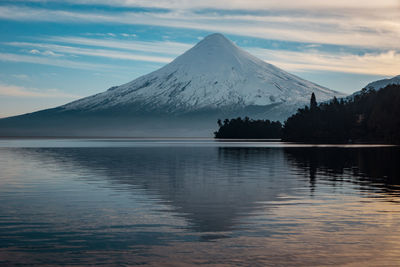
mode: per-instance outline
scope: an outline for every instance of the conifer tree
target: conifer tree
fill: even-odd
[[[314,93],[314,91],[311,96],[310,104],[310,108],[311,110],[315,110],[317,108],[317,104],[316,97]]]

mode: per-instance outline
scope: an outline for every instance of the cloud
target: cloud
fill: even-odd
[[[29,51],[29,53],[34,54],[40,54],[40,51],[36,49],[33,49]]]
[[[55,57],[64,56],[61,54],[57,54],[52,51],[48,50],[44,51],[40,54],[47,56],[51,56]]]
[[[273,50],[258,48],[248,48],[247,50],[251,53],[268,62],[276,65],[286,70],[293,71],[327,71],[362,74],[390,76],[395,76],[400,74],[400,53],[393,51],[389,51],[378,53],[366,53],[362,55],[355,55],[347,53],[324,53],[317,51],[308,51],[296,52],[284,50]]]
[[[304,51],[275,50],[253,47],[244,47],[245,50],[269,63],[276,65],[288,71],[302,72],[303,71],[328,71],[360,74],[393,76],[399,75],[400,65],[400,53],[393,50],[371,53],[365,53],[361,55],[357,55],[341,52],[342,53],[324,52],[313,50],[314,46],[310,46]],[[91,48],[82,48],[50,44],[34,43],[16,42],[6,43],[13,46],[37,46],[41,48],[54,50],[66,54],[93,56],[117,59],[122,60],[130,60],[135,61],[139,60],[162,63],[167,63],[173,60],[173,58],[142,55],[138,55],[123,51]],[[66,37],[65,38],[51,37],[50,40],[56,40],[69,41],[79,43],[83,40],[85,44],[95,44],[102,46],[115,47],[116,49],[125,48],[127,44],[107,40],[98,42],[95,39]],[[42,61],[45,59],[36,57],[27,59],[23,56],[15,55],[17,60],[46,64],[65,65],[64,61],[59,62],[53,61]],[[179,51],[183,47],[192,45],[180,43],[176,43]],[[72,62],[67,61],[67,64],[74,64],[69,67],[77,67],[78,62]],[[154,44],[153,48],[149,42],[150,47],[146,47],[151,50],[160,45],[159,43]],[[140,49],[143,44],[141,44],[135,49]],[[2,54],[0,54],[0,60],[2,60]]]
[[[155,1],[133,0],[67,0],[71,3],[81,5],[103,5],[133,7],[164,8],[166,12],[160,12],[149,10],[132,12],[132,9],[114,9],[92,12],[87,7],[85,12],[74,10],[62,10],[30,7],[21,5],[8,5],[0,6],[0,18],[22,21],[44,21],[78,23],[149,25],[199,30],[284,41],[306,43],[300,47],[305,51],[273,50],[257,48],[247,48],[254,54],[283,68],[294,71],[302,71],[319,70],[380,75],[397,75],[400,68],[400,44],[397,39],[400,34],[400,14],[399,1],[386,0],[378,1],[362,1],[351,0],[325,1],[307,0],[303,1],[273,0],[269,1],[259,0],[237,1],[218,0],[212,1],[165,0]],[[99,38],[89,38],[69,36],[62,37],[58,36],[41,39],[44,43],[25,43],[21,42],[7,43],[16,46],[29,48],[32,56],[0,53],[0,61],[16,61],[86,69],[98,69],[106,66],[82,62],[77,60],[56,59],[50,61],[42,56],[73,55],[91,56],[124,60],[168,63],[176,56],[189,49],[193,44],[174,42],[147,42],[127,39],[136,35],[134,34],[109,32],[85,34]],[[323,44],[340,46],[341,52],[323,52],[327,47]],[[359,54],[351,54],[356,50]]]
[[[9,85],[0,83],[0,95],[5,96],[19,97],[40,98],[64,98],[75,99],[80,98],[80,96],[71,94],[65,93],[57,89],[46,89],[28,88],[20,86],[13,85]]]
[[[192,9],[207,8],[230,9],[255,10],[282,9],[332,9],[355,8],[360,8],[360,6],[367,8],[399,8],[399,2],[396,0],[382,0],[378,1],[374,0],[366,0],[362,1],[358,0],[339,0],[331,1],[309,0],[296,1],[292,0],[248,0],[244,1],[238,0],[203,0],[199,1],[187,0],[159,0],[155,1],[141,0],[54,0],[51,2],[66,2],[81,5],[102,5],[126,7],[144,7],[151,8],[174,9]],[[48,2],[48,0],[29,0],[32,2]]]
[[[62,56],[61,54],[57,54],[52,51],[48,50],[44,51],[40,51],[36,49],[33,49],[28,51],[30,54],[37,55],[51,56],[56,57]]]
[[[44,41],[47,41],[63,43],[78,45],[101,47],[123,50],[134,51],[140,51],[144,52],[164,54],[175,55],[179,55],[191,48],[195,44],[190,44],[178,42],[166,41],[161,42],[159,41],[150,42],[142,41],[132,41],[120,40],[100,39],[89,38],[75,37],[69,36],[63,37],[56,36],[44,39]]]
[[[115,37],[119,34],[111,33],[85,33],[84,35],[88,36],[92,36],[107,37]],[[122,33],[118,35],[120,35],[126,37],[136,37],[136,34],[132,34]]]
[[[29,80],[30,78],[28,75],[24,74],[13,74],[12,76],[15,78],[22,80]]]
[[[18,6],[0,6],[0,18],[21,21],[39,21],[81,23],[146,25],[201,30],[261,38],[318,44],[328,44],[383,49],[400,49],[398,38],[400,31],[399,9],[389,8],[391,1],[383,2],[380,8],[372,9],[375,5],[371,2],[362,3],[362,8],[344,9],[302,10],[292,11],[284,10],[288,5],[274,11],[250,13],[232,13],[220,11],[198,12],[191,10],[172,10],[168,12],[86,12],[33,8]],[[343,7],[351,6],[343,4]],[[354,0],[349,2],[355,4]],[[338,6],[334,4],[329,5]]]
[[[137,35],[135,34],[121,33],[121,36],[126,37],[137,37]]]
[[[88,48],[81,48],[69,46],[66,46],[51,44],[35,43],[19,42],[5,43],[12,46],[34,46],[47,49],[51,49],[51,50],[67,54],[79,55],[100,57],[116,59],[125,60],[142,61],[163,63],[167,63],[172,62],[173,58],[164,57],[129,53],[113,50],[109,50]]]
[[[304,71],[328,71],[350,73],[374,75],[384,75],[391,76],[398,75],[400,70],[400,53],[394,50],[356,55],[349,53],[325,52],[314,50],[319,45],[310,45],[303,51],[276,50],[253,47],[244,47],[245,50],[269,63],[276,65],[286,70],[299,72]],[[49,49],[67,54],[85,55],[136,61],[137,60],[152,61],[162,63],[167,63],[173,60],[173,58],[163,57],[157,57],[142,55],[137,55],[116,50],[108,50],[92,48],[81,48],[51,44],[12,42],[7,44],[14,46],[36,46],[40,48]],[[148,43],[146,42],[124,42],[75,37],[50,37],[48,40],[67,42],[75,44],[95,45],[118,49],[127,49],[152,51],[165,46],[165,42]],[[192,46],[192,44],[176,43],[168,43],[168,51],[176,51],[177,55],[183,52],[187,48]],[[174,49],[174,44],[178,47]]]
[[[47,65],[60,67],[65,68],[81,69],[88,70],[92,70],[101,69],[106,70],[111,68],[116,69],[120,67],[113,65],[100,64],[96,64],[84,62],[73,61],[64,59],[59,59],[43,57],[35,56],[31,56],[9,53],[0,53],[0,61],[13,62],[22,62],[27,63]]]

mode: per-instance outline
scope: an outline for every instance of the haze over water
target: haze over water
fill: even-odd
[[[355,266],[396,266],[400,261],[400,151],[399,147],[371,146],[313,146],[264,142],[218,142],[207,140],[42,140],[0,140],[0,265],[39,264],[56,265],[164,265],[175,266],[179,265],[296,266],[336,265]]]

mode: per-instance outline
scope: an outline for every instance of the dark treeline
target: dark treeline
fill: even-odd
[[[235,139],[233,138],[242,139],[277,139],[281,138],[282,125],[279,121],[275,122],[272,122],[268,120],[252,120],[247,117],[243,119],[239,117],[239,118],[228,120],[230,119],[225,119],[224,121],[218,120],[219,130],[214,132],[215,138],[220,138]]]
[[[297,113],[292,116],[286,121],[282,131],[282,141],[310,142],[333,142],[338,143],[361,142],[400,143],[400,85],[390,85],[377,91],[364,89],[358,94],[351,99],[338,101],[335,97],[332,101],[318,105],[311,100],[310,106],[303,109],[299,109]]]
[[[312,94],[310,105],[298,110],[298,112],[287,119],[281,130],[275,129],[282,134],[280,136],[283,141],[321,143],[330,143],[372,142],[400,144],[400,85],[390,85],[377,91],[364,89],[358,94],[351,98],[339,100],[335,98],[328,102],[322,103],[318,105],[314,94]],[[215,138],[260,138],[264,133],[248,133],[258,129],[252,124],[257,121],[248,120],[249,123],[236,119],[234,124],[229,122],[233,121],[226,120],[229,131],[229,137],[225,136],[225,132],[221,132],[221,124],[219,131],[215,133]],[[247,133],[246,137],[240,137],[239,131]]]

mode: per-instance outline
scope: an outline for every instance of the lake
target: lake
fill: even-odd
[[[225,266],[392,266],[400,264],[400,151],[399,147],[359,145],[301,145],[276,142],[239,142],[198,139],[0,139],[0,266],[26,265],[72,265],[76,266],[97,265],[109,266],[113,265],[184,266],[188,265]]]

